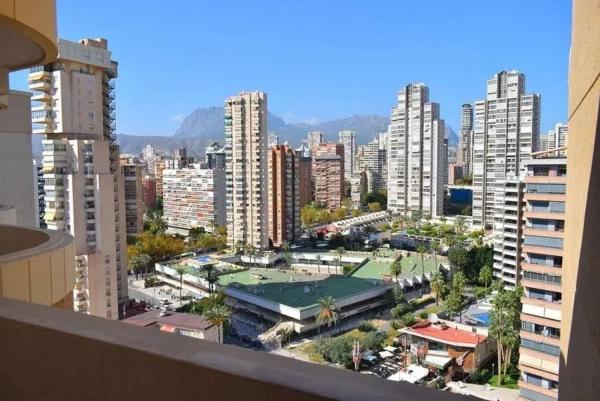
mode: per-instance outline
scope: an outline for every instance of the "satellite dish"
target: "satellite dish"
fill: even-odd
[[[439,321],[437,314],[433,313],[429,313],[428,316],[428,321],[432,323],[435,323]]]

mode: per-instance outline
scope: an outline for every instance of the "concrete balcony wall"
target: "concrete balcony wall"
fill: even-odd
[[[65,233],[48,230],[32,229],[24,227],[0,225],[0,296],[49,306],[72,309],[72,291],[75,283],[73,238]]]
[[[132,401],[177,400],[322,401],[329,400],[384,401],[429,401],[476,400],[478,399],[425,388],[407,383],[392,382],[340,369],[326,367],[268,354],[138,327],[119,322],[7,299],[0,299],[0,390],[3,400],[128,400]]]

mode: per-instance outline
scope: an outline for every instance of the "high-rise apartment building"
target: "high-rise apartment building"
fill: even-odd
[[[359,171],[354,173],[350,180],[351,194],[352,208],[360,208],[362,203],[363,198],[367,195],[368,188],[367,187],[367,173],[364,171]]]
[[[299,180],[299,207],[301,208],[308,204],[312,202],[313,198],[313,185],[312,162],[312,158],[309,156],[305,156],[297,150],[296,152],[299,156],[299,170],[298,174]]]
[[[344,145],[337,143],[322,143],[314,147],[312,151],[313,157],[313,161],[314,197],[315,201],[331,210],[341,207],[344,194]]]
[[[522,271],[521,282],[524,292],[522,304],[519,358],[519,368],[521,372],[520,389],[520,400],[554,400],[558,398],[560,358],[562,354],[560,347],[561,336],[569,334],[562,331],[563,301],[563,241],[564,237],[567,170],[566,158],[552,151],[534,153],[533,158],[525,162],[526,174],[524,180],[525,186],[523,198],[524,202],[522,238],[523,238],[521,264]]]
[[[120,162],[121,171],[124,181],[126,232],[127,236],[135,237],[143,232],[143,215],[144,211],[143,200],[143,186],[142,167],[138,159],[129,155],[121,155]]]
[[[374,139],[363,147],[360,166],[361,171],[366,171],[368,179],[367,184],[367,188],[368,192],[379,192],[386,189],[387,179],[387,150],[382,146],[378,137]]]
[[[113,61],[105,39],[86,39],[76,42],[58,39],[58,58],[56,62],[30,69],[29,88],[36,92],[32,99],[37,102],[32,111],[32,121],[35,125],[34,132],[47,135],[43,143],[44,187],[46,204],[45,221],[49,228],[70,233],[75,239],[75,269],[77,274],[74,295],[75,310],[114,319],[119,316],[119,307],[127,298],[127,268],[124,183],[119,164],[119,152],[114,133],[114,79],[117,74],[117,63]]]
[[[147,174],[142,178],[142,201],[144,210],[151,209],[155,208],[156,204],[156,180],[154,176]]]
[[[455,185],[457,180],[460,179],[464,178],[464,166],[461,164],[453,163],[449,163],[448,166],[448,185]]]
[[[505,180],[503,190],[498,192],[495,199],[496,203],[494,218],[493,269],[493,274],[495,278],[502,280],[506,287],[513,287],[520,281],[521,267],[521,244],[523,197],[523,183],[517,176],[511,179]]]
[[[44,187],[45,183],[43,169],[42,165],[35,160],[33,160],[34,176],[34,205],[35,215],[37,219],[37,226],[41,228],[47,228],[44,218],[45,214],[45,196]]]
[[[294,150],[287,145],[274,145],[269,151],[269,183],[268,187],[269,197],[269,236],[274,246],[280,246],[286,242],[290,243],[299,239],[301,234],[300,209],[300,157]]]
[[[543,151],[551,149],[562,148],[567,146],[567,140],[568,126],[567,124],[557,123],[553,129],[548,131],[547,135],[540,135],[538,150]],[[564,150],[559,151],[559,155],[565,155],[566,151]]]
[[[314,156],[314,151],[317,146],[325,142],[325,136],[324,132],[318,131],[313,131],[308,133],[308,146],[311,152],[311,155]]]
[[[356,132],[349,130],[344,130],[339,132],[339,143],[344,146],[344,179],[349,181],[354,171],[355,162],[355,158],[357,151]]]
[[[225,170],[202,168],[198,165],[194,164],[187,168],[177,169],[164,169],[163,174],[164,191],[163,202],[163,215],[170,231],[185,233],[191,228],[202,227],[208,232],[213,232],[216,227],[225,225]]]
[[[475,115],[472,146],[473,208],[473,225],[492,228],[494,220],[496,191],[501,197],[505,180],[519,176],[524,170],[524,164],[531,156],[539,140],[540,98],[539,94],[525,94],[525,76],[516,70],[499,72],[487,81],[487,99],[475,102]]]
[[[222,146],[215,142],[207,146],[205,150],[205,163],[208,168],[225,170],[225,151]]]
[[[404,215],[438,216],[443,214],[443,197],[447,164],[447,155],[444,151],[444,122],[440,117],[439,104],[429,102],[429,88],[421,83],[407,85],[398,92],[397,105],[392,110],[388,136],[388,209]]]
[[[154,175],[156,183],[156,194],[157,200],[163,198],[163,172],[166,167],[166,161],[161,159],[155,161],[154,166]]]
[[[473,106],[470,104],[463,104],[461,107],[461,122],[460,135],[457,156],[457,163],[463,166],[463,174],[470,177],[471,175],[472,142],[473,128]]]
[[[224,115],[225,123],[226,183],[227,197],[227,234],[229,247],[234,249],[240,246],[249,245],[259,250],[268,249],[268,176],[267,137],[267,95],[262,92],[243,92],[238,95],[226,98]]]
[[[315,189],[314,194],[315,200],[318,204],[331,210],[341,207],[344,193],[344,172],[343,157],[337,154],[324,153],[313,158],[313,173]]]
[[[268,147],[271,148],[271,147],[279,144],[279,137],[276,133],[272,132],[271,131],[268,135]]]

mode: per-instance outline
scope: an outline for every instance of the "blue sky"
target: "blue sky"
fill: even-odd
[[[527,75],[527,91],[542,94],[542,132],[566,119],[568,58],[570,36],[571,2],[566,0],[453,0],[372,1],[362,0],[243,1],[172,0],[120,1],[58,0],[58,36],[72,40],[99,36],[107,38],[120,69],[117,85],[117,132],[142,135],[170,135],[176,130],[182,117],[196,108],[223,104],[224,98],[243,90],[263,90],[269,94],[269,110],[290,122],[317,121],[368,113],[388,116],[398,89],[408,82],[421,81],[430,86],[430,100],[440,103],[443,118],[457,131],[459,127],[460,105],[484,97],[485,82],[493,73],[505,69],[518,69]],[[11,87],[26,89],[26,74],[21,72],[11,75]]]

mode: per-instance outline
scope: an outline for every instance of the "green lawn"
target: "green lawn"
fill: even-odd
[[[497,382],[498,380],[498,375],[496,374],[489,379],[487,383],[494,387],[500,387],[512,389],[517,389],[519,388],[518,383],[518,376],[514,376],[512,377],[508,376],[504,377],[503,382],[500,386],[498,386]]]
[[[378,261],[371,259],[363,266],[358,269],[352,276],[353,277],[368,279],[374,279],[383,280],[384,276],[389,276],[389,267],[392,262],[382,261]],[[413,253],[409,256],[406,256],[401,259],[402,271],[400,278],[409,278],[421,274],[423,270],[422,267],[420,255]],[[425,255],[424,260],[424,271],[426,274],[435,270],[435,262],[432,256]],[[441,258],[438,258],[438,264],[441,263]]]

